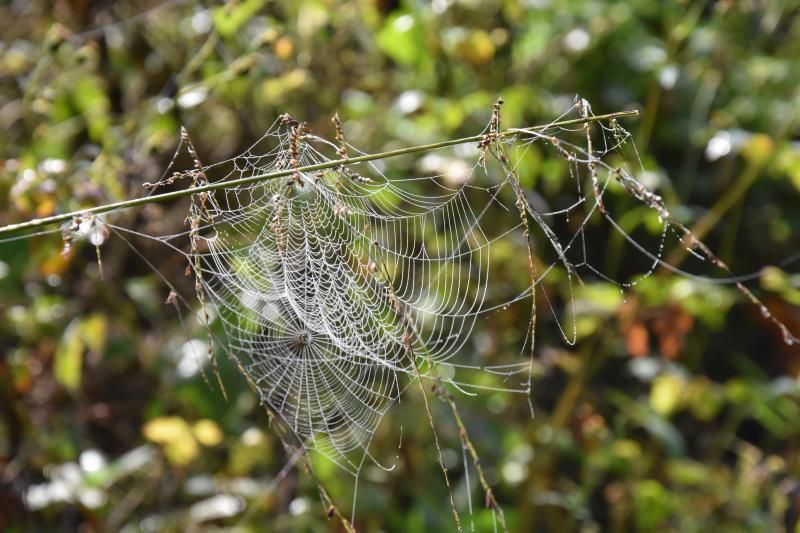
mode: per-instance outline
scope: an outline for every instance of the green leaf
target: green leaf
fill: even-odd
[[[214,25],[219,34],[225,37],[229,37],[235,34],[243,24],[245,24],[264,4],[266,0],[246,0],[238,4],[232,2],[220,7],[215,8],[213,14]]]
[[[637,526],[642,530],[655,530],[660,528],[668,519],[672,511],[673,498],[667,489],[656,480],[645,480],[638,483],[634,491],[634,514]]]
[[[398,63],[406,65],[419,65],[426,57],[424,38],[419,22],[410,14],[405,13],[392,16],[388,18],[377,35],[377,42],[380,49]]]
[[[94,77],[86,77],[80,79],[75,85],[72,95],[75,104],[86,122],[89,135],[93,141],[101,143],[107,139],[106,134],[111,124],[109,112],[111,105],[101,79]]]

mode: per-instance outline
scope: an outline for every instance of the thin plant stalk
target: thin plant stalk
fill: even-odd
[[[230,188],[292,175],[297,172],[306,173],[358,163],[384,159],[412,153],[424,152],[446,147],[484,140],[484,133],[468,137],[409,147],[372,154],[333,160],[322,163],[229,180],[208,183],[194,187],[122,201],[32,220],[0,227],[0,236],[26,230],[31,230],[50,225],[71,221],[77,217],[87,217],[149,204],[169,201],[204,192]],[[552,123],[524,128],[508,129],[497,134],[500,138],[522,133],[546,130],[552,128],[584,124],[588,122],[596,122],[638,115],[638,111],[634,110],[553,122]]]

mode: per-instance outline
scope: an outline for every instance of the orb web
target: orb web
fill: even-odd
[[[425,374],[457,358],[486,302],[491,244],[510,228],[487,228],[472,206],[490,203],[497,188],[467,186],[476,167],[468,169],[460,185],[447,184],[442,176],[426,176],[422,190],[414,179],[391,180],[382,174],[377,165],[350,165],[229,189],[209,197],[201,216],[198,252],[203,290],[224,327],[226,348],[238,361],[265,404],[269,405],[304,443],[355,467],[346,454],[355,450],[364,451],[381,419],[413,377],[413,362],[406,344],[410,342]],[[292,150],[285,128],[276,128],[256,145],[273,142],[275,147],[265,154],[254,147],[230,162],[229,178],[286,169],[290,163],[284,155]],[[318,149],[328,145],[324,140],[307,134],[297,148],[295,165],[303,167],[331,160]]]

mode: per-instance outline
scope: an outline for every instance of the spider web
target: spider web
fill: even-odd
[[[355,473],[379,422],[415,376],[414,356],[423,378],[443,379],[459,389],[499,388],[521,393],[530,393],[529,375],[512,387],[496,387],[459,380],[459,370],[495,372],[505,376],[528,373],[530,360],[498,365],[481,365],[461,357],[476,322],[484,314],[506,308],[523,294],[489,306],[491,247],[500,240],[511,238],[520,225],[500,196],[507,183],[474,185],[479,172],[486,182],[491,176],[476,163],[465,169],[458,185],[441,175],[390,179],[382,173],[380,164],[360,163],[227,189],[205,198],[205,207],[198,212],[198,251],[184,253],[198,276],[204,293],[224,328],[223,348],[235,358],[264,401],[307,447],[319,450]],[[206,177],[222,169],[226,180],[290,169],[291,132],[278,122],[258,142],[235,159],[202,169]],[[339,147],[319,137],[307,134],[299,145],[295,165],[301,167],[332,161],[322,150],[335,152]],[[186,239],[187,231],[158,238],[168,244]]]
[[[622,164],[621,148],[631,146],[629,134],[614,121],[591,126],[509,130],[500,137],[498,120],[483,131],[485,142],[442,149],[422,161],[436,170],[407,176],[388,172],[383,161],[344,163],[316,172],[295,171],[289,176],[194,195],[187,231],[155,238],[184,255],[195,275],[206,324],[218,318],[225,336],[215,343],[235,360],[259,396],[306,449],[317,450],[357,477],[369,454],[371,441],[385,414],[415,379],[442,383],[465,395],[488,389],[530,396],[536,316],[535,293],[545,302],[558,331],[569,345],[577,341],[573,286],[586,276],[614,283],[622,290],[653,274],[659,266],[702,281],[733,284],[781,330],[788,344],[797,340],[731,272],[707,247],[692,237],[688,229],[673,218],[661,198],[642,185]],[[261,139],[237,157],[207,167],[200,164],[190,143],[187,148],[196,161],[193,171],[172,173],[157,186],[188,178],[194,186],[328,163],[359,151],[343,142],[339,131],[337,144],[310,133],[287,115],[275,122]],[[590,226],[605,222],[650,263],[635,280],[616,280],[605,274],[587,250]],[[559,206],[542,208],[541,198],[521,183],[525,161],[531,146],[562,158],[574,189],[570,199]],[[604,205],[603,197],[615,187],[655,213],[662,227],[652,250],[627,233]],[[487,353],[477,348],[473,332],[507,324],[530,312],[530,327]],[[684,246],[696,261],[727,271],[726,278],[699,277],[662,261],[666,248]],[[566,278],[567,296],[559,303],[545,291],[544,281],[556,271]],[[592,117],[591,107],[583,99],[557,119]],[[556,310],[563,302],[567,318],[559,322]],[[512,281],[529,268],[524,284]],[[110,224],[114,230],[136,233]]]

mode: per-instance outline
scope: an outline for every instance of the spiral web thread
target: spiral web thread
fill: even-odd
[[[554,321],[567,344],[577,342],[572,287],[586,275],[617,284],[621,290],[650,275],[660,266],[702,281],[733,284],[782,331],[786,343],[798,341],[729,270],[727,266],[672,216],[662,200],[633,177],[615,155],[631,138],[615,121],[590,127],[509,130],[500,138],[499,105],[480,145],[463,145],[447,153],[451,161],[461,161],[460,173],[387,177],[382,161],[351,164],[194,195],[189,231],[156,238],[184,254],[198,279],[198,295],[222,323],[225,336],[218,344],[236,361],[261,398],[305,448],[317,450],[357,477],[368,456],[371,440],[384,415],[415,379],[429,380],[457,414],[451,390],[468,395],[486,389],[530,395],[536,308],[532,295],[539,290],[555,319],[558,315],[541,282],[559,266],[568,278],[567,321]],[[234,159],[163,178],[159,185],[187,177],[194,185],[319,164],[360,152],[345,143],[337,126],[337,144],[312,134],[286,115],[255,144]],[[535,142],[566,161],[575,191],[574,201],[559,209],[545,210],[536,208],[536,198],[521,185],[517,166]],[[587,255],[587,225],[600,217],[652,262],[650,267],[635,281],[617,281],[604,274]],[[617,223],[602,201],[612,182],[657,214],[662,226],[660,244],[653,252],[641,245]],[[513,340],[518,349],[507,358],[478,356],[471,336],[477,323],[507,312],[517,316],[528,308],[532,314],[526,337]],[[510,247],[521,262],[508,268],[531,268],[530,285],[521,289],[492,286],[495,252]],[[667,244],[685,247],[695,258],[729,273],[727,278],[698,277],[661,261]],[[578,99],[559,119],[593,116],[588,102]],[[556,235],[555,223],[573,220],[566,238]],[[462,448],[476,453],[464,430]],[[486,494],[494,500],[474,457]],[[188,236],[192,244],[188,252],[180,245]]]
[[[469,187],[450,188],[431,177],[424,178],[437,193],[421,195],[403,187],[402,181],[384,177],[376,165],[360,165],[368,168],[342,168],[229,190],[210,201],[203,215],[203,240],[209,251],[201,253],[203,288],[223,323],[228,349],[236,356],[263,399],[306,445],[339,459],[344,467],[359,468],[346,454],[355,450],[366,451],[372,435],[387,409],[396,401],[414,373],[407,346],[410,342],[425,376],[434,376],[434,366],[446,364],[455,370],[458,357],[484,307],[488,285],[490,243],[503,236],[486,231],[471,204],[471,195],[491,196],[492,190]],[[288,167],[292,140],[280,128],[268,134],[277,146],[266,154],[247,152],[234,161],[234,176],[280,170]],[[306,136],[301,143],[296,164],[301,167],[329,160],[311,143],[328,144],[318,137]]]

